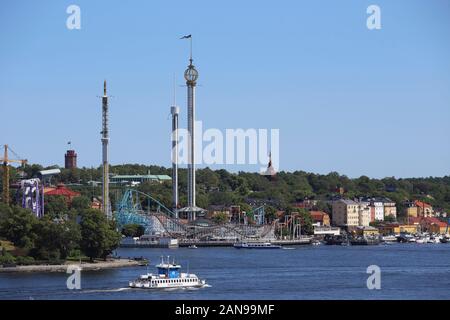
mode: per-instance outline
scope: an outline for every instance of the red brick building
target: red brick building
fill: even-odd
[[[67,150],[66,154],[65,155],[65,168],[68,169],[72,169],[77,168],[77,155],[75,151],[76,150]]]

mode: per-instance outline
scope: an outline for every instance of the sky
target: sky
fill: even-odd
[[[450,0],[370,0],[323,0],[239,1],[235,0],[201,1],[108,1],[98,0],[44,1],[2,0],[0,5],[0,145],[9,144],[16,153],[34,163],[63,166],[68,140],[78,152],[78,166],[98,166],[101,162],[101,100],[103,80],[107,78],[110,101],[110,159],[112,164],[135,163],[170,166],[170,107],[173,102],[173,77],[176,82],[177,102],[181,108],[180,125],[186,126],[186,91],[183,74],[188,63],[189,47],[187,40],[178,40],[182,35],[193,34],[194,62],[200,74],[197,89],[197,119],[203,121],[204,128],[232,129],[237,128],[280,129],[279,165],[281,170],[292,171],[299,170],[324,174],[333,171],[352,177],[421,177],[450,175]],[[67,7],[72,4],[79,5],[81,12],[81,30],[70,30],[66,27]],[[377,4],[381,10],[381,30],[369,30],[366,25],[368,5]],[[242,165],[216,165],[232,171],[258,171],[260,166]]]

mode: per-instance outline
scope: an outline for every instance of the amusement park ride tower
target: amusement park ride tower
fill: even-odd
[[[180,109],[174,101],[174,105],[171,107],[172,121],[172,195],[172,209],[175,214],[175,218],[178,218],[178,203],[179,199],[178,192],[178,141],[179,137],[178,128],[178,121]]]
[[[185,213],[187,216],[188,220],[192,221],[196,219],[197,214],[204,211],[204,210],[196,206],[196,191],[195,144],[195,136],[196,132],[195,123],[195,90],[199,74],[194,65],[193,66],[192,49],[192,35],[182,37],[190,40],[190,62],[184,74],[184,77],[186,81],[187,89],[187,98],[188,120],[188,131],[189,135],[188,140],[188,206],[178,211]]]
[[[108,149],[109,139],[108,116],[108,110],[109,106],[106,86],[106,79],[104,82],[104,94],[102,98],[102,140],[102,167],[103,171],[102,190],[102,202],[103,200],[102,209],[103,213],[110,219],[112,218],[112,214],[110,206],[109,197],[109,172]]]

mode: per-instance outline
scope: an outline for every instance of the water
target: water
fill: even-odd
[[[169,300],[224,300],[249,299],[253,300],[314,299],[414,299],[422,300],[439,299],[450,299],[450,245],[439,244],[433,245],[395,244],[391,245],[351,247],[336,246],[298,247],[294,250],[239,250],[232,248],[200,248],[195,250],[189,249],[119,249],[118,254],[123,257],[145,257],[151,260],[150,272],[154,272],[154,265],[158,263],[161,255],[175,256],[185,272],[188,264],[191,272],[206,280],[211,287],[206,288],[185,290],[181,289],[160,291],[144,290],[132,290],[127,288],[128,281],[136,278],[147,271],[147,267],[138,267],[110,270],[83,272],[81,281],[82,291],[71,291],[66,288],[67,274],[0,274],[0,299],[122,299],[139,300],[146,299]],[[382,270],[381,291],[368,291],[366,284],[368,276],[366,270],[369,265],[378,265]]]

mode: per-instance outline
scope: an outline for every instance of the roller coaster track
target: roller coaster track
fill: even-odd
[[[153,234],[157,233],[166,235],[177,238],[181,237],[186,238],[201,238],[205,237],[228,238],[240,239],[259,238],[264,238],[273,231],[273,225],[248,225],[218,224],[211,221],[206,225],[196,224],[195,222],[191,224],[186,224],[175,218],[174,212],[164,206],[161,202],[150,195],[134,189],[126,189],[124,194],[118,205],[115,215],[115,219],[119,229],[123,228],[125,224],[138,224],[144,226],[145,230],[147,234]],[[261,222],[261,216],[264,217],[264,207],[259,207],[252,212]],[[147,210],[144,210],[142,204],[146,201]]]

